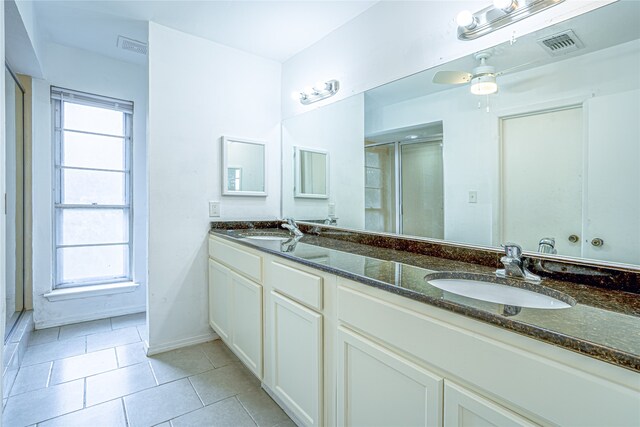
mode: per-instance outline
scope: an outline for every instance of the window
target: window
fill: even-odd
[[[131,281],[132,249],[132,235],[131,156],[133,103],[69,90],[52,87],[51,91],[53,112],[55,148],[54,157],[55,174],[54,221],[55,243],[54,254],[55,276],[54,288],[126,281]]]

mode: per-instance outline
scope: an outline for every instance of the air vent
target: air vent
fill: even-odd
[[[560,56],[580,49],[585,46],[571,29],[566,31],[539,39],[538,42],[551,56]]]
[[[148,45],[145,43],[119,35],[117,41],[117,46],[125,50],[128,50],[143,55],[147,55],[148,49]]]

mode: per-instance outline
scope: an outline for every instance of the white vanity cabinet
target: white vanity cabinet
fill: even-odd
[[[350,407],[350,389],[359,389],[361,393],[373,384],[353,361],[345,360],[345,343],[355,349],[366,348],[358,356],[358,363],[369,363],[371,376],[375,370],[385,371],[395,365],[394,384],[405,384],[404,388],[394,385],[395,391],[409,397],[418,394],[419,386],[406,383],[407,366],[414,368],[414,374],[408,374],[416,381],[419,376],[415,371],[421,370],[435,378],[444,378],[443,426],[520,426],[543,425],[578,426],[621,426],[640,425],[640,376],[636,373],[477,321],[369,286],[339,278],[337,290],[337,315],[340,330],[356,331],[362,342],[372,341],[377,344],[357,347],[340,335],[338,394],[338,412],[341,425],[364,425],[369,419],[366,413],[358,419]],[[386,404],[382,398],[374,405],[381,414],[395,410],[392,396]],[[373,360],[382,353],[387,355]],[[428,423],[419,425],[441,425]]]
[[[446,380],[444,388],[444,426],[451,427],[533,427],[537,425],[509,410],[479,395],[450,382]]]
[[[244,276],[248,271],[252,278],[260,278],[262,258],[258,255],[218,240],[210,239],[209,280],[209,321],[210,325],[227,345],[238,357],[259,379],[263,379],[263,290],[261,284]],[[246,266],[247,270],[236,269],[237,266]],[[226,266],[219,262],[222,258]]]
[[[344,327],[338,328],[337,396],[337,426],[344,426],[442,426],[443,378],[406,359],[389,349],[379,345]]]
[[[335,277],[307,267],[274,257],[269,257],[265,262],[265,269],[266,311],[265,354],[265,383],[275,398],[282,403],[300,424],[307,426],[317,426],[332,425],[335,416],[332,401],[335,397],[334,389],[335,379],[332,352],[334,348],[332,340],[335,335],[333,331],[332,309],[326,310],[325,300],[335,294]]]

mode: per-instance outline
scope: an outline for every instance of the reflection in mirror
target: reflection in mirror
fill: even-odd
[[[265,155],[265,142],[226,137],[222,137],[223,178],[223,185],[222,189],[224,195],[252,196],[266,196],[265,172],[266,168]]]
[[[363,229],[364,225],[365,210],[364,205],[364,162],[363,149],[364,127],[364,95],[360,94],[287,119],[282,121],[282,211],[284,217],[292,217],[299,220],[324,221],[328,219],[334,224]],[[328,178],[326,182],[328,197],[320,198],[297,197],[295,187],[295,147],[311,147],[317,151],[331,154],[331,159],[327,163]]]
[[[442,122],[433,123],[396,129],[366,136],[365,141],[365,229],[373,231],[379,231],[442,239],[444,235],[444,203],[442,141]]]
[[[434,75],[441,71],[473,75],[480,59],[473,54],[365,92],[365,123],[360,146],[364,156],[364,223],[358,221],[359,204],[339,206],[340,216],[354,221],[341,221],[340,226],[421,236],[474,245],[497,247],[508,240],[521,244],[526,251],[640,266],[640,71],[640,28],[637,24],[640,2],[614,3],[497,46],[483,50],[485,65],[494,66],[498,93],[480,96],[471,93],[468,81],[447,85]],[[332,162],[337,163],[354,158],[351,146],[344,145],[332,151]],[[339,135],[341,128],[325,121],[307,124],[307,132],[296,135],[302,140],[319,126],[330,127]],[[351,167],[351,175],[340,182],[356,179],[358,171]],[[569,41],[557,46],[551,42],[559,37]],[[321,109],[338,109],[337,103]],[[410,135],[417,135],[412,145]],[[283,204],[283,214],[289,213]]]
[[[298,147],[294,147],[295,157],[295,197],[312,198],[328,198],[329,159],[326,151]]]

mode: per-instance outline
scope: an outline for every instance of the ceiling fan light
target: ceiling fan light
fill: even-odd
[[[497,92],[498,88],[496,81],[495,75],[488,74],[475,77],[471,80],[471,84],[470,89],[471,93],[475,95],[487,95],[492,94]]]

